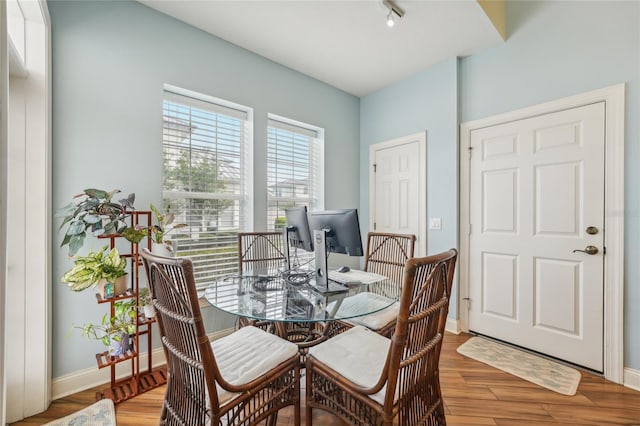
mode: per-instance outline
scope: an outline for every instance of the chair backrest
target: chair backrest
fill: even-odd
[[[169,424],[183,424],[202,425],[209,420],[208,407],[211,407],[211,424],[218,424],[218,398],[216,388],[216,377],[220,376],[211,347],[204,328],[195,285],[192,262],[185,258],[170,258],[154,255],[146,249],[142,249],[142,256],[149,283],[153,304],[156,310],[160,336],[165,352],[169,374],[162,414],[162,419]]]
[[[267,270],[281,267],[285,258],[284,250],[283,233],[279,232],[247,232],[245,233],[238,233],[238,269],[240,273],[250,270],[257,270],[262,269]]]
[[[405,273],[398,317],[388,357],[387,389],[396,389],[399,399],[399,424],[417,424],[429,411],[442,404],[439,379],[438,365],[449,304],[451,290],[458,250],[452,249],[436,255],[408,260],[405,267]],[[393,406],[394,393],[388,391],[385,397],[385,409]]]
[[[398,286],[402,285],[404,269],[407,260],[413,257],[416,237],[409,234],[396,234],[369,232],[367,238],[367,244],[364,268],[365,271],[379,274],[387,277]]]

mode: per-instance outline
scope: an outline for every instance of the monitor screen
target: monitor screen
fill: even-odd
[[[285,209],[287,232],[289,247],[294,247],[309,251],[314,251],[313,240],[309,226],[308,220],[307,207],[297,207]]]
[[[327,230],[326,238],[327,244],[327,248],[329,252],[346,254],[352,256],[364,256],[360,232],[358,216],[356,209],[344,209],[342,210],[329,210],[325,211],[311,212],[309,216],[309,222],[311,230]]]

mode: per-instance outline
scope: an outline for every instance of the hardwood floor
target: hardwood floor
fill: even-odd
[[[562,424],[569,425],[640,425],[640,392],[612,383],[590,373],[582,372],[582,379],[576,395],[566,396],[558,394],[458,354],[455,349],[471,336],[464,334],[458,335],[446,334],[441,357],[441,384],[445,405],[448,425],[473,425],[522,426]],[[161,387],[116,406],[118,426],[157,425],[165,387]],[[40,425],[73,412],[94,402],[95,388],[54,401],[48,411],[14,424],[19,425]],[[345,424],[335,417],[319,410],[313,410],[313,424],[320,426]],[[291,409],[281,411],[278,421],[279,426],[293,425],[293,414]]]

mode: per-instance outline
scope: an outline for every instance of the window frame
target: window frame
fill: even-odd
[[[225,116],[230,116],[242,120],[242,136],[240,142],[240,194],[235,194],[212,192],[196,192],[165,189],[164,181],[161,185],[161,191],[164,211],[168,207],[164,204],[164,200],[179,199],[210,199],[239,201],[240,205],[240,220],[237,232],[241,232],[252,229],[254,224],[254,176],[253,143],[254,139],[253,130],[253,108],[219,98],[171,85],[165,83],[162,98],[162,149],[165,149],[165,102],[171,102],[187,107],[206,111]],[[207,274],[207,278],[202,278],[196,282],[198,289],[206,288],[215,278],[232,272],[229,268],[218,270],[214,267],[206,267],[202,270]],[[163,151],[162,156],[163,165],[165,160],[165,155]]]
[[[307,205],[308,210],[320,210],[324,209],[325,194],[324,181],[325,172],[324,167],[325,144],[324,137],[325,132],[323,128],[275,114],[269,113],[267,116],[267,151],[266,160],[267,184],[267,191],[266,195],[267,201],[267,229],[271,231],[276,229],[274,221],[270,219],[270,215],[271,203],[275,201],[290,202],[300,205]],[[310,149],[312,173],[316,172],[314,178],[308,180],[312,183],[308,186],[308,197],[286,196],[280,196],[272,195],[268,187],[271,177],[271,170],[269,162],[270,139],[269,134],[271,128],[276,128],[311,137],[311,142],[312,146]],[[277,123],[277,127],[272,125],[273,121]]]

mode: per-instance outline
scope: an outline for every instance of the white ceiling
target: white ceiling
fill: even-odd
[[[249,1],[245,0],[142,0],[141,3],[267,58],[357,96],[364,96],[444,60],[459,56],[466,56],[488,47],[501,43],[502,39],[476,0],[450,1],[397,1],[398,5],[406,11],[393,28],[386,27],[387,10],[380,0],[323,0],[274,1],[270,0]]]

